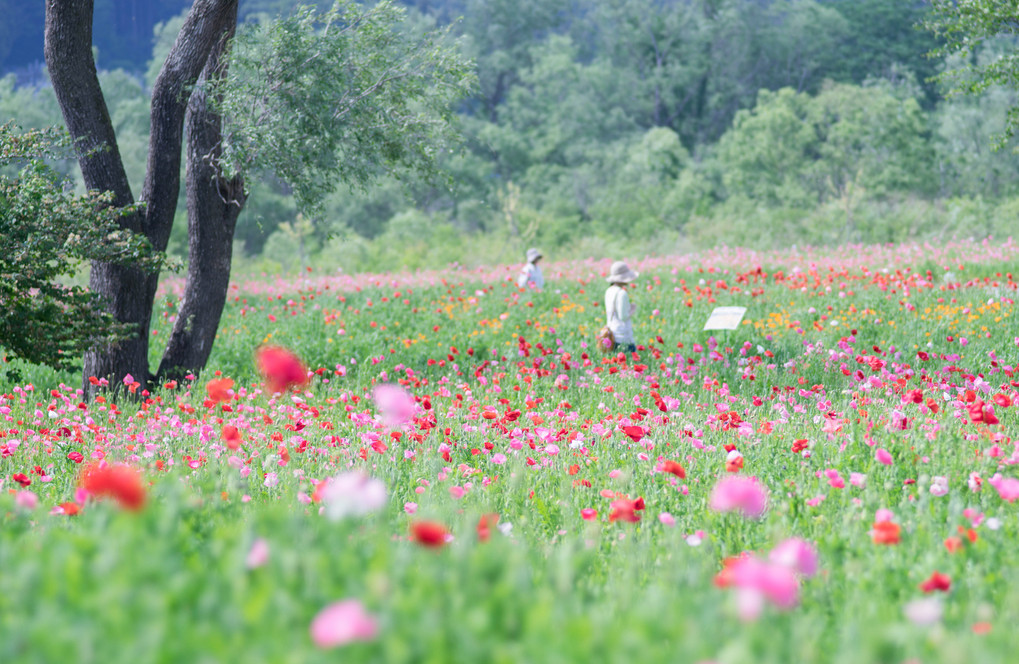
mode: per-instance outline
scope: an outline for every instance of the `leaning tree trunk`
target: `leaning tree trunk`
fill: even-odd
[[[240,177],[225,178],[218,167],[222,140],[222,121],[209,99],[210,90],[202,83],[225,78],[230,32],[211,53],[198,85],[191,96],[186,119],[187,137],[187,163],[186,184],[188,217],[189,261],[186,285],[172,333],[157,373],[158,380],[175,379],[179,380],[189,372],[197,373],[205,366],[212,348],[227,295],[231,265],[233,237],[237,219],[246,200],[243,181]]]
[[[237,0],[195,0],[191,9],[153,87],[150,117],[150,137],[147,167],[140,200],[144,205],[143,211],[122,221],[123,227],[143,233],[158,252],[166,248],[172,226],[180,185],[180,165],[184,118],[191,87],[199,77],[214,47],[221,42],[222,36],[236,26]],[[130,204],[132,198],[91,53],[93,0],[46,0],[45,55],[54,90],[68,129],[81,148],[79,159],[86,186],[91,190],[113,191],[116,205]],[[141,383],[149,380],[147,355],[150,321],[159,275],[97,262],[92,265],[90,288],[106,300],[110,312],[120,321],[133,323],[137,332],[130,338],[111,346],[95,349],[85,354],[83,384],[90,397],[95,391],[88,377],[107,378],[115,388],[128,373]]]
[[[98,79],[92,53],[93,0],[48,0],[46,4],[45,39],[44,52],[54,90],[70,135],[75,139],[84,183],[88,189],[113,192],[113,205],[126,206],[134,202],[119,152],[113,127]],[[86,378],[90,376],[114,379],[130,374],[144,380],[148,373],[147,348],[150,307],[146,306],[148,274],[136,269],[95,262],[90,275],[90,289],[106,298],[108,309],[118,321],[137,324],[137,329],[131,337],[111,346],[86,355],[83,382],[86,392],[91,394],[95,389]],[[121,226],[135,232],[142,232],[145,214],[141,211],[121,219]]]

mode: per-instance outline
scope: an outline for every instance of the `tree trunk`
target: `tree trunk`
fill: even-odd
[[[221,118],[210,105],[209,91],[203,83],[225,77],[229,34],[213,49],[199,83],[191,97],[186,118],[187,136],[187,165],[186,182],[188,217],[189,263],[185,290],[171,335],[157,373],[158,380],[181,379],[189,372],[197,373],[205,366],[212,348],[227,295],[232,255],[232,244],[236,222],[246,200],[243,181],[240,177],[224,178],[218,167],[218,159],[221,153]]]
[[[46,11],[44,52],[54,90],[70,135],[75,140],[84,182],[88,190],[113,191],[115,206],[126,206],[134,202],[119,152],[113,127],[98,79],[92,53],[93,0],[47,0]],[[116,380],[129,374],[141,380],[148,379],[147,351],[148,324],[151,307],[145,308],[148,275],[140,270],[96,262],[92,265],[90,288],[105,298],[110,311],[118,321],[134,323],[138,326],[133,336],[116,344],[86,354],[83,381],[85,391],[91,394],[95,389],[86,378],[90,376],[109,378],[114,386]],[[135,232],[143,231],[144,211],[121,219],[121,226]]]
[[[124,227],[144,234],[158,252],[166,248],[175,213],[180,184],[180,164],[184,117],[191,88],[204,68],[212,50],[236,24],[237,0],[195,0],[154,85],[150,112],[151,130],[146,173],[140,201],[145,205],[142,211],[121,221]],[[114,192],[116,206],[132,203],[132,197],[98,79],[91,50],[94,0],[46,0],[45,57],[57,99],[72,138],[79,143],[79,161],[88,189]],[[107,378],[115,390],[128,373],[142,383],[148,382],[148,337],[158,275],[97,262],[93,263],[89,287],[106,300],[110,311],[118,320],[135,324],[136,332],[131,338],[113,345],[92,350],[85,355],[83,385],[88,395],[95,394],[88,377]]]

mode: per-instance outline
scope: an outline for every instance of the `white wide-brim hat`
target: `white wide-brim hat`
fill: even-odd
[[[605,279],[610,283],[629,283],[637,279],[639,273],[630,269],[626,263],[621,261],[616,261],[611,266],[609,274]]]
[[[539,258],[543,257],[541,253],[537,248],[529,248],[526,252],[526,258],[527,262],[532,263]]]

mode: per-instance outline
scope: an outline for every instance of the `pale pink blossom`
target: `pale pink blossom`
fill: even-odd
[[[268,542],[263,538],[256,538],[253,543],[246,558],[246,567],[249,569],[255,569],[264,565],[269,560],[269,549]]]
[[[744,517],[755,519],[761,517],[767,509],[768,496],[766,488],[755,479],[741,476],[725,477],[717,483],[712,492],[709,502],[711,509],[720,512],[739,511]]]
[[[375,404],[384,425],[391,428],[399,428],[413,418],[417,409],[417,405],[413,397],[408,392],[398,385],[385,383],[376,386],[373,391]]]
[[[934,476],[929,490],[931,494],[938,497],[946,495],[949,489],[947,477],[941,476]]]
[[[356,641],[369,641],[377,637],[378,627],[375,617],[365,611],[359,600],[350,599],[334,603],[322,609],[313,620],[310,626],[310,635],[315,645],[321,648],[330,648],[344,645]]]
[[[794,537],[785,540],[776,546],[769,554],[769,559],[774,563],[788,567],[805,577],[811,577],[816,574],[818,567],[818,553],[812,544],[802,539]]]
[[[326,487],[321,493],[326,515],[330,520],[337,521],[350,516],[360,516],[375,512],[385,506],[387,499],[386,487],[381,481],[356,471],[349,471],[326,480]]]
[[[866,486],[866,475],[858,472],[851,472],[850,477],[850,484],[856,487],[863,488]]]
[[[662,524],[666,526],[671,527],[675,525],[675,518],[670,513],[666,512],[659,513],[659,520]]]
[[[737,589],[737,602],[741,617],[746,620],[755,619],[760,612],[766,599],[780,609],[791,609],[799,602],[799,580],[794,569],[781,564],[776,564],[750,556],[735,561],[729,568],[729,577],[733,586]]]
[[[998,491],[1000,497],[1008,502],[1012,502],[1019,498],[1019,479],[1011,478],[1003,478],[1000,473],[996,473],[994,476],[988,479],[988,483]]]
[[[417,503],[413,502],[405,502],[404,509],[405,513],[410,514],[415,514],[418,509]]]
[[[34,510],[38,504],[38,498],[36,494],[31,491],[24,490],[17,492],[15,499],[16,505],[21,508],[28,510]]]
[[[916,625],[925,626],[934,624],[940,621],[943,611],[943,607],[940,600],[936,597],[931,597],[911,601],[904,605],[904,613],[908,620]]]
[[[506,463],[507,458],[504,454],[500,453],[492,454],[491,460],[490,460],[492,464],[499,465]]]

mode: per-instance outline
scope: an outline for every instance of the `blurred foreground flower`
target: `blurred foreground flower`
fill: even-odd
[[[350,516],[361,516],[377,511],[385,506],[387,499],[387,490],[383,482],[357,471],[349,471],[326,480],[326,485],[320,494],[324,507],[325,514],[330,520],[337,521]]]
[[[901,532],[900,526],[890,520],[881,520],[875,522],[872,527],[871,534],[874,543],[885,545],[897,545],[901,540],[900,532]]]
[[[255,359],[259,371],[265,379],[267,392],[271,394],[282,393],[293,387],[304,387],[308,382],[308,370],[300,359],[292,352],[284,348],[276,346],[261,346],[256,350]]]
[[[712,491],[709,503],[711,509],[720,512],[739,511],[745,518],[759,519],[767,509],[768,494],[765,487],[755,479],[741,476],[725,477],[717,483]]]
[[[258,568],[267,563],[269,558],[269,549],[268,542],[263,538],[256,538],[253,543],[246,558],[246,566],[249,570]]]
[[[718,587],[736,589],[737,606],[740,617],[745,620],[756,620],[767,601],[782,610],[792,609],[799,601],[800,579],[812,577],[817,573],[818,561],[816,550],[812,544],[798,538],[790,538],[777,545],[770,553],[767,560],[746,553],[738,557],[728,558],[723,562],[723,568],[714,579]]]
[[[943,608],[940,600],[936,597],[930,597],[909,602],[903,607],[906,618],[916,625],[924,626],[936,623],[941,619],[943,612]]]
[[[229,449],[234,450],[238,449],[243,441],[243,437],[237,427],[230,425],[224,425],[221,431],[221,438]]]
[[[802,576],[809,578],[816,574],[818,567],[818,554],[813,544],[802,539],[793,537],[785,540],[775,547],[769,554],[769,560],[774,563],[779,564],[792,569]]]
[[[490,538],[492,528],[497,526],[499,519],[499,515],[496,513],[486,513],[481,516],[477,525],[477,531],[479,542],[487,542]]]
[[[101,462],[88,465],[83,469],[80,477],[79,486],[93,496],[100,498],[111,497],[115,499],[122,508],[133,511],[139,510],[144,506],[146,499],[146,492],[139,471],[127,465],[108,465]]]
[[[209,401],[213,404],[221,402],[229,402],[233,397],[231,391],[234,385],[234,381],[231,378],[211,379],[206,385],[206,390]]]
[[[398,428],[412,420],[416,411],[416,402],[410,394],[400,386],[386,383],[376,386],[373,391],[374,400],[380,416],[384,425],[390,428]]]
[[[411,524],[410,528],[412,540],[421,545],[430,548],[440,548],[444,546],[450,538],[450,534],[444,525],[436,522],[426,521],[416,521]]]
[[[350,599],[331,604],[322,609],[313,620],[310,626],[310,634],[313,641],[319,648],[330,648],[348,644],[355,641],[368,641],[376,638],[378,627],[375,617],[365,611],[359,600]]]

